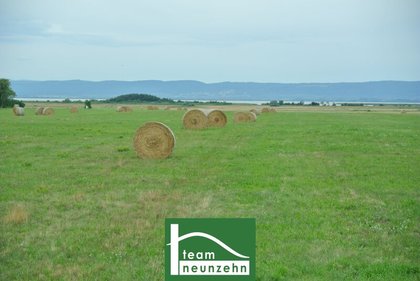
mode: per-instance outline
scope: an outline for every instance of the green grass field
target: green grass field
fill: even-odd
[[[404,114],[394,113],[338,110],[334,112],[310,111],[290,111],[262,114],[255,123],[232,124],[233,112],[227,112],[229,121],[225,128],[190,131],[182,128],[182,111],[149,111],[137,109],[130,113],[116,113],[115,109],[95,107],[72,115],[67,108],[57,108],[54,116],[36,116],[33,108],[27,108],[25,117],[14,117],[9,108],[0,111],[0,280],[140,280],[151,281],[164,279],[164,219],[170,217],[246,217],[257,218],[257,280],[420,280],[420,114],[411,112]],[[131,146],[135,130],[145,122],[153,120],[165,123],[175,132],[177,142],[173,155],[165,160],[140,160]]]

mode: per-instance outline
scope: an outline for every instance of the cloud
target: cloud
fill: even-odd
[[[64,32],[63,27],[59,24],[51,23],[45,31],[48,34],[64,34]]]

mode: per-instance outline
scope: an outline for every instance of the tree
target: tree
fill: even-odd
[[[0,79],[0,107],[6,107],[8,103],[8,99],[11,98],[15,97],[15,92],[11,89],[10,85],[10,81],[7,79]]]
[[[91,103],[91,101],[89,100],[85,100],[85,108],[87,109],[91,109],[92,108]]]

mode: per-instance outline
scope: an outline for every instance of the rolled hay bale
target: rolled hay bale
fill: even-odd
[[[17,106],[19,105],[14,105],[14,108],[13,106],[12,110],[15,116],[24,116],[24,108],[22,107]]]
[[[255,114],[256,113],[250,112],[236,112],[234,115],[234,121],[235,123],[250,122],[255,122],[257,118]]]
[[[266,113],[270,112],[270,108],[266,107],[264,107],[261,111],[262,113]]]
[[[183,117],[183,122],[184,128],[189,129],[202,129],[207,127],[208,126],[208,122],[207,113],[205,110],[201,109],[193,109],[186,112]]]
[[[44,109],[43,107],[42,115],[53,115],[55,111],[54,110],[54,109],[49,107],[45,107]]]
[[[76,106],[72,106],[70,109],[70,112],[73,113],[77,113],[78,112],[78,108]]]
[[[256,109],[251,109],[250,112],[252,112],[256,115],[260,115],[261,113],[261,111]]]
[[[24,108],[22,107],[17,107],[16,110],[16,116],[24,116]]]
[[[234,122],[237,123],[245,122],[249,122],[250,116],[248,113],[249,112],[236,112],[234,115]]]
[[[257,115],[255,113],[251,112],[248,113],[250,121],[249,119],[250,122],[255,122],[257,119]]]
[[[159,107],[158,106],[154,106],[151,105],[147,106],[147,109],[150,110],[159,110]]]
[[[158,122],[147,122],[142,126],[137,129],[134,139],[133,144],[138,157],[145,159],[163,159],[169,157],[174,149],[176,140],[174,135],[172,131],[169,127],[162,123]]]
[[[117,112],[131,112],[132,110],[133,109],[129,106],[118,106],[117,108]]]
[[[227,118],[224,112],[220,110],[210,110],[207,114],[208,122],[208,126],[211,127],[223,127],[225,126],[227,122]]]
[[[43,113],[43,111],[44,107],[41,107],[37,108],[37,109],[35,113],[37,115],[42,115]]]
[[[270,108],[270,112],[277,112],[275,108]]]

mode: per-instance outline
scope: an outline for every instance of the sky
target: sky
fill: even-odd
[[[0,77],[15,80],[66,80],[75,79],[99,81],[106,80],[197,80],[210,83],[223,81],[296,83],[303,82],[354,82],[388,80],[420,81],[420,0],[197,0],[114,0],[0,0]]]

